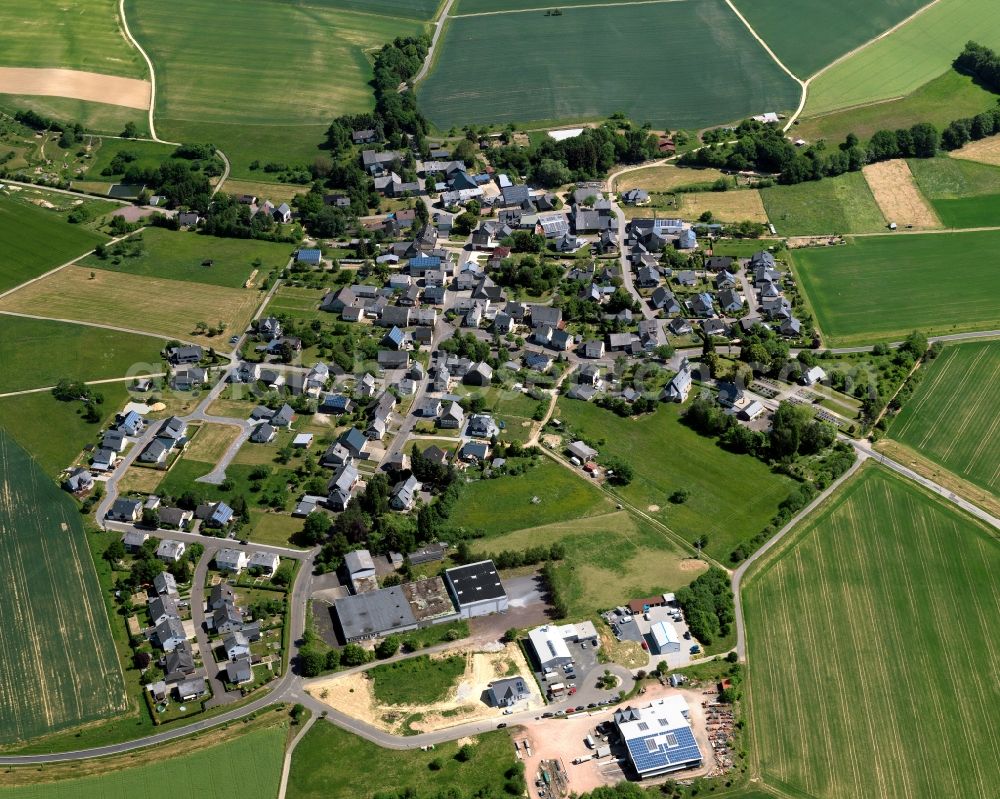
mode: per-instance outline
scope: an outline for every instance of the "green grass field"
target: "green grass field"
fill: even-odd
[[[416,657],[376,666],[367,673],[374,680],[373,689],[376,700],[384,704],[405,705],[433,704],[442,701],[466,670],[466,659],[464,655],[452,655],[441,659],[423,655]]]
[[[95,140],[97,145],[92,152],[92,159],[84,179],[96,181],[114,182],[123,176],[122,172],[102,176],[103,170],[109,167],[115,156],[121,151],[135,156],[135,160],[131,161],[128,166],[143,169],[156,169],[165,161],[169,160],[171,155],[177,148],[172,145],[148,141],[128,141],[108,138]]]
[[[413,789],[421,796],[434,796],[440,791],[460,785],[462,795],[491,795],[502,789],[505,774],[516,762],[509,734],[505,731],[490,732],[473,740],[473,756],[464,764],[454,758],[460,746],[453,742],[437,744],[434,749],[426,752],[418,749],[392,750],[379,747],[328,723],[316,723],[293,752],[287,795],[291,799],[369,799],[383,791],[401,792],[408,788]],[[436,770],[429,768],[431,761],[439,761],[441,767]]]
[[[840,144],[851,131],[863,141],[867,141],[875,131],[882,129],[893,130],[911,126],[919,122],[931,122],[941,130],[956,118],[971,117],[996,105],[996,96],[973,82],[972,78],[949,69],[942,74],[924,84],[905,97],[851,108],[803,119],[795,128],[796,135],[810,142],[825,138],[830,144]]]
[[[971,37],[987,47],[1000,47],[1000,19],[991,0],[940,0],[901,28],[827,71],[810,85],[805,115],[810,116],[830,111],[908,95],[951,68],[951,63]]]
[[[996,706],[1000,696],[991,668],[998,654],[994,623],[1000,611],[1000,544],[987,528],[893,474],[869,465],[744,582],[743,597],[747,623],[751,738],[748,746],[765,782],[773,782],[787,796],[858,797],[996,796],[1000,790],[1000,717],[983,709]]]
[[[291,254],[291,245],[254,240],[221,238],[185,231],[171,231],[166,229],[150,227],[141,233],[144,254],[134,257],[122,257],[116,266],[111,257],[102,259],[92,255],[82,261],[82,266],[149,277],[177,280],[241,289],[256,269],[257,273],[255,282],[260,283],[270,270],[285,268]],[[212,266],[202,266],[207,259],[212,261]]]
[[[0,429],[5,430],[36,459],[47,474],[54,477],[70,465],[86,444],[93,443],[102,428],[100,423],[88,423],[81,418],[82,404],[59,402],[48,391],[12,397],[0,398]],[[128,399],[126,383],[109,383],[96,388],[105,399],[100,409],[107,419],[123,408]]]
[[[127,0],[126,7],[132,31],[153,59],[158,81],[156,117],[158,133],[171,140],[211,142],[221,147],[233,162],[234,178],[262,178],[265,173],[249,171],[251,160],[308,166],[323,151],[317,150],[329,121],[339,114],[362,112],[372,108],[371,65],[366,54],[398,36],[421,33],[422,22],[344,10],[359,3],[324,4],[274,3],[263,0],[245,0],[236,4],[219,0],[182,0],[166,5],[156,0]],[[383,0],[373,10],[395,6],[388,0]]]
[[[834,4],[821,0],[802,0],[791,5],[781,0],[737,0],[736,5],[754,28],[788,68],[800,78],[805,79],[827,64],[903,20],[923,5],[927,0],[842,0]]]
[[[568,603],[568,618],[587,617],[632,598],[676,590],[690,583],[705,567],[704,563],[691,558],[661,532],[625,511],[617,511],[602,515],[519,530],[495,538],[471,541],[472,550],[478,554],[550,545],[561,541],[565,548],[565,558],[554,566],[560,596]]]
[[[754,113],[795,108],[799,98],[799,87],[783,73],[721,0],[705,0],[695,3],[673,3],[612,7],[567,8],[561,17],[545,17],[542,11],[451,19],[430,74],[418,89],[422,110],[441,130],[464,124],[601,119],[619,110],[639,123],[648,121],[659,127],[696,127],[738,119]],[[506,57],[492,61],[489,70],[469,69],[469,53],[501,52]],[[646,75],[642,91],[635,90],[635,81]]]
[[[191,796],[209,797],[235,794],[244,799],[272,799],[278,793],[286,733],[285,725],[275,725],[270,727],[235,736],[223,743],[205,746],[197,750],[162,758],[154,758],[155,750],[149,752],[151,762],[136,766],[120,766],[104,773],[72,779],[7,787],[0,782],[0,797],[16,797],[20,799],[132,799],[137,796],[153,799],[174,799],[178,791],[178,780],[183,780],[183,794]]]
[[[58,67],[145,79],[148,75],[140,55],[128,44],[120,31],[115,0],[63,0],[57,3],[34,3],[27,5],[19,0],[0,0],[0,66],[19,67]]]
[[[546,3],[545,0],[457,0],[452,10],[452,15],[478,14],[501,11],[512,11],[537,9],[541,11],[556,7]],[[569,0],[558,5],[560,9],[572,8],[576,6],[593,4],[594,0]],[[630,0],[604,0],[609,3],[628,2]]]
[[[789,479],[772,473],[764,463],[751,457],[727,452],[681,423],[679,417],[682,408],[676,405],[661,405],[653,415],[632,420],[623,418],[589,403],[560,399],[556,412],[566,428],[591,440],[604,439],[605,443],[595,446],[602,456],[619,456],[631,462],[635,471],[632,483],[618,490],[621,496],[689,541],[704,533],[710,539],[705,551],[717,558],[727,557],[736,543],[757,533],[764,528],[794,485]],[[679,488],[687,489],[691,496],[683,505],[673,505],[667,497]]]
[[[0,534],[3,540],[0,559],[8,599],[0,605],[0,646],[4,652],[0,674],[0,694],[18,699],[0,704],[0,742],[5,743],[26,739],[125,712],[127,706],[122,677],[79,513],[74,503],[43,472],[30,454],[0,429]]]
[[[130,335],[108,330],[52,321],[0,316],[0,340],[17,342],[16,346],[0,348],[0,393],[51,386],[63,377],[75,380],[94,380],[126,376],[135,364],[146,364],[146,371],[159,371],[162,367],[160,352],[165,342],[149,337]]]
[[[761,190],[761,196],[769,219],[780,235],[817,235],[837,233],[852,233],[875,232],[885,229],[886,222],[862,173],[855,172],[821,180],[789,185],[779,185]]]
[[[136,125],[138,136],[148,136],[148,125],[146,112],[136,109],[104,103],[99,103],[67,98],[31,95],[0,94],[0,110],[11,115],[18,110],[32,110],[45,117],[61,121],[80,122],[88,131],[111,135],[119,135],[124,129],[126,123],[132,122]]]
[[[1000,464],[996,455],[1000,450],[1000,416],[996,413],[994,401],[1000,388],[1000,343],[976,342],[946,347],[938,358],[929,365],[923,381],[892,423],[888,435],[963,478],[993,492],[1000,493]]]
[[[449,520],[453,525],[473,529],[482,529],[488,537],[529,527],[605,513],[612,509],[612,504],[598,489],[545,457],[534,467],[527,470],[524,474],[474,482],[464,487],[460,498]],[[537,496],[541,501],[534,505],[531,500]]]
[[[419,20],[429,20],[434,16],[437,9],[440,4],[440,0],[326,0],[326,5],[336,8],[370,14],[409,18]]]
[[[105,236],[70,224],[57,214],[40,208],[22,204],[0,195],[0,250],[3,254],[3,268],[0,272],[0,292],[8,290],[51,269],[85,253],[100,243],[107,240]]]
[[[792,261],[828,346],[844,346],[902,339],[915,328],[928,333],[946,333],[995,328],[1000,324],[1000,303],[991,271],[985,265],[990,263],[1000,245],[1000,231],[879,236],[853,239],[843,246],[794,250]]]
[[[928,199],[944,225],[957,228],[1000,225],[1000,167],[962,159],[941,156],[933,159],[912,159],[908,162],[920,190]]]

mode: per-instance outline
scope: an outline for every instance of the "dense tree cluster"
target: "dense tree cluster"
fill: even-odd
[[[556,262],[527,257],[519,261],[510,258],[502,259],[499,268],[492,273],[492,277],[498,285],[514,288],[524,289],[536,296],[551,291],[557,286],[563,275],[563,268]]]
[[[734,618],[734,601],[728,574],[716,567],[712,567],[688,586],[676,592],[676,600],[683,610],[689,628],[693,636],[704,645],[709,645],[719,638],[723,638],[729,634]]]
[[[1000,55],[990,48],[980,45],[973,41],[969,41],[953,63],[954,68],[961,73],[969,75],[976,79],[983,87],[995,93],[1000,93]]]
[[[531,181],[540,186],[553,187],[576,181],[600,179],[617,163],[638,163],[654,157],[658,154],[656,137],[646,128],[628,128],[621,130],[612,122],[599,127],[586,129],[578,136],[562,141],[546,140],[530,151],[513,145],[491,149],[490,158],[496,168],[528,176]]]

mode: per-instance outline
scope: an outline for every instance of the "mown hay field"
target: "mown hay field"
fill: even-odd
[[[3,267],[0,271],[0,292],[6,291],[51,269],[86,253],[98,244],[108,240],[105,236],[68,223],[64,217],[51,211],[25,204],[0,196],[0,251],[3,255]]]
[[[826,0],[803,0],[790,4],[784,0],[736,0],[736,6],[787,67],[801,79],[805,79],[834,60],[897,24],[925,4],[926,0],[843,0],[832,4]]]
[[[927,371],[922,382],[892,423],[888,435],[959,476],[993,493],[1000,493],[1000,416],[996,409],[996,399],[1000,392],[1000,342],[976,342],[946,347],[937,359],[925,367]]]
[[[739,119],[751,114],[793,109],[799,101],[799,88],[771,59],[722,0],[604,7],[565,8],[561,16],[547,16],[541,11],[451,18],[430,74],[418,87],[421,109],[442,130],[465,124],[586,120],[602,119],[619,110],[639,123],[648,121],[658,127],[698,127]],[[489,68],[470,68],[470,54],[503,53],[503,57],[489,60]]]
[[[190,232],[182,232],[150,227],[128,241],[141,243],[141,254],[100,258],[92,254],[80,262],[82,266],[147,277],[187,281],[237,289],[242,289],[254,273],[254,285],[259,285],[271,270],[284,268],[288,264],[293,245],[254,240],[217,237]],[[129,243],[123,245],[128,252]]]
[[[625,511],[616,511],[596,516],[544,525],[511,532],[498,537],[470,542],[474,553],[485,555],[506,550],[521,550],[560,543],[565,547],[565,558],[553,565],[559,596],[567,602],[569,618],[586,617],[621,603],[623,597],[645,596],[676,590],[688,584],[708,567],[704,562],[691,557],[663,533]]]
[[[941,224],[934,210],[916,186],[913,176],[905,159],[894,159],[865,165],[862,170],[863,175],[884,218],[901,226],[917,228],[939,228]]]
[[[695,221],[705,212],[712,212],[713,220],[729,222],[751,221],[766,224],[768,219],[759,191],[755,189],[744,189],[721,192],[708,192],[686,193],[679,196],[681,200],[679,214],[680,218]]]
[[[962,233],[914,234],[901,233],[850,239],[846,245],[792,250],[792,263],[810,302],[827,347],[901,340],[915,328],[930,334],[995,329],[1000,325],[1000,297],[995,290],[996,276],[989,266],[1000,246],[1000,230]]]
[[[794,483],[786,477],[773,473],[762,461],[725,451],[712,439],[701,436],[681,422],[682,405],[662,404],[652,415],[631,419],[624,419],[593,404],[560,398],[556,414],[569,434],[595,442],[601,457],[614,456],[623,458],[632,464],[635,475],[630,485],[614,489],[625,499],[664,524],[689,542],[701,535],[707,535],[706,552],[716,558],[727,560],[735,545],[764,529],[782,501],[793,491]],[[682,504],[672,504],[667,498],[678,489],[687,489],[690,497]]]
[[[0,66],[17,67],[60,67],[135,78],[148,78],[145,65],[137,51],[128,44],[121,32],[118,21],[116,0],[61,0],[57,2],[26,3],[21,0],[0,0]]]
[[[908,95],[951,68],[952,62],[970,38],[988,47],[1000,47],[1000,15],[996,14],[994,0],[939,0],[894,32],[834,66],[811,83],[805,113],[807,117],[825,112]]]
[[[211,338],[194,334],[195,327],[201,320],[212,326],[223,320],[228,331],[239,332],[245,329],[260,298],[257,290],[229,288],[91,269],[74,265],[17,291],[0,300],[0,310],[42,315],[52,318],[114,325],[170,337],[193,340],[209,346],[217,345],[226,338]]]
[[[962,157],[962,151],[958,151],[950,157],[942,156],[932,159],[910,159],[909,165],[922,192],[927,196],[944,225],[953,228],[965,228],[985,226],[995,226],[1000,218],[1000,164],[996,165]],[[973,144],[984,145],[981,151],[987,159],[990,146],[996,147],[997,136]]]
[[[683,168],[668,163],[660,166],[648,167],[629,171],[615,182],[614,189],[620,193],[633,188],[638,188],[650,192],[667,192],[682,186],[705,184],[709,185],[726,176],[719,170],[708,168],[703,169]]]
[[[146,373],[160,370],[162,366],[160,352],[165,342],[151,337],[131,335],[108,330],[66,323],[5,316],[0,316],[0,341],[17,342],[16,346],[0,347],[0,393],[52,386],[63,378],[88,381],[138,374],[143,367]]]
[[[346,10],[360,3],[323,4],[275,3],[264,0],[243,0],[237,4],[220,0],[178,0],[167,5],[156,0],[126,0],[126,10],[132,31],[153,60],[158,82],[156,116],[158,133],[171,140],[211,142],[221,147],[233,162],[234,178],[259,179],[265,173],[249,169],[252,160],[307,166],[323,152],[317,149],[331,120],[339,114],[365,112],[373,107],[370,53],[394,38],[422,33],[425,25],[417,20]],[[393,5],[382,1],[375,10]]]
[[[836,177],[790,185],[777,185],[760,191],[769,221],[774,225],[779,235],[787,236],[877,232],[885,227],[886,221],[862,173],[846,173]]]
[[[782,795],[804,795],[836,799],[861,796],[888,799],[937,796],[988,797],[1000,793],[1000,717],[987,711],[1000,701],[993,665],[1000,654],[994,624],[1000,609],[1000,542],[982,525],[892,473],[869,465],[744,582],[742,594],[747,626],[751,738],[748,745],[764,782],[782,786]]]
[[[78,122],[91,132],[112,135],[120,135],[129,121],[136,125],[136,133],[140,136],[149,136],[147,114],[140,110],[111,104],[68,98],[37,95],[11,94],[0,94],[0,110],[11,115],[19,110],[32,110],[44,117],[67,122]]]
[[[47,477],[26,451],[0,428],[0,571],[4,576],[4,600],[0,605],[0,724],[0,743],[19,741],[125,712],[128,706],[122,676],[80,516],[72,501]]]
[[[137,756],[143,761],[140,766],[116,761],[111,766],[102,761],[87,761],[81,770],[95,773],[75,778],[66,778],[64,774],[53,781],[40,782],[37,774],[4,775],[5,780],[0,780],[0,797],[16,797],[20,799],[133,799],[139,795],[147,799],[174,799],[178,793],[178,779],[183,781],[182,795],[194,797],[238,796],[242,799],[272,799],[277,795],[287,732],[285,724],[272,724],[272,726],[243,734],[233,730],[228,731],[228,740],[213,744],[203,742],[199,748],[171,743],[169,754],[160,749],[144,750],[146,754]],[[42,779],[54,780],[52,776],[43,774]],[[171,751],[179,747],[185,751]]]

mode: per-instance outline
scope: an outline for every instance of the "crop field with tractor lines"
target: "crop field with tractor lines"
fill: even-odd
[[[0,743],[10,743],[126,712],[127,704],[122,677],[80,517],[75,506],[6,431],[0,430],[0,569],[4,575],[5,597],[0,609]]]
[[[851,239],[844,245],[792,250],[792,263],[814,311],[826,345],[835,346],[901,340],[915,328],[930,334],[992,329],[1000,325],[1000,298],[995,290],[995,274],[988,268],[1000,244],[1000,231],[906,235],[902,233]],[[947,264],[946,280],[941,264]]]
[[[929,364],[924,379],[892,423],[888,435],[963,478],[991,492],[1000,493],[1000,415],[996,411],[995,401],[1000,391],[1000,342],[977,342],[947,346],[937,359]]]
[[[782,795],[847,797],[994,796],[1000,789],[1000,718],[986,710],[1000,702],[1000,692],[991,670],[1000,652],[993,629],[1000,609],[1000,543],[989,529],[892,473],[869,465],[797,531],[744,582],[743,597],[748,629],[750,750],[764,781],[783,788]]]
[[[800,99],[799,87],[775,63],[722,0],[701,0],[693,2],[566,8],[560,16],[547,16],[541,11],[452,18],[429,76],[417,87],[423,113],[442,130],[465,124],[601,119],[619,110],[639,123],[648,122],[660,127],[697,127],[724,122],[765,111],[794,109]],[[503,53],[505,57],[492,60],[488,70],[469,69],[469,52]],[[641,92],[635,89],[636,79],[648,75]]]

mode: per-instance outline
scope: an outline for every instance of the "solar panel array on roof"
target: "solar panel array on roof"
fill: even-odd
[[[627,740],[628,748],[634,764],[640,774],[651,771],[673,767],[701,760],[701,754],[692,731],[688,729],[678,729],[673,732],[652,737]]]

